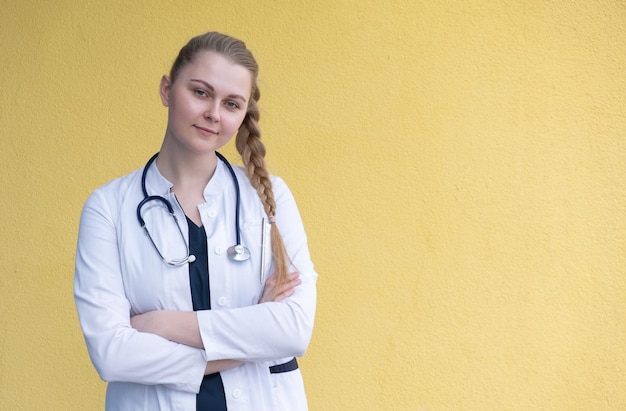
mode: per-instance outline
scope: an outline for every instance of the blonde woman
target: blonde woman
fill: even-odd
[[[74,291],[79,318],[92,362],[100,375],[107,383],[106,410],[307,410],[307,402],[296,357],[303,355],[311,339],[316,303],[316,277],[301,219],[291,192],[280,178],[269,175],[264,163],[265,148],[260,139],[256,60],[242,41],[213,31],[193,38],[180,51],[169,73],[161,79],[160,97],[169,114],[162,146],[145,166],[94,191],[84,206],[79,230]],[[233,167],[218,151],[236,135],[235,144],[245,167]]]

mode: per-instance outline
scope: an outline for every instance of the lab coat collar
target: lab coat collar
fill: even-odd
[[[166,197],[170,194],[173,183],[163,176],[158,169],[155,162],[153,162],[148,171],[146,178],[146,186],[148,195],[157,195]],[[212,176],[204,190],[204,197],[217,194],[223,191],[225,187],[230,187],[224,184],[232,179],[226,166],[219,158],[217,161],[217,166],[214,175]],[[234,186],[232,182],[229,184]]]

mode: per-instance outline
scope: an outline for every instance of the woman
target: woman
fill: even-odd
[[[168,111],[168,123],[160,150],[143,168],[97,189],[88,199],[82,213],[78,239],[74,292],[79,318],[92,362],[107,385],[106,410],[305,410],[307,406],[301,375],[295,358],[304,354],[311,336],[316,303],[316,276],[307,246],[305,233],[294,199],[282,179],[268,175],[264,162],[265,148],[260,140],[257,78],[258,66],[243,42],[225,35],[212,32],[191,39],[181,50],[169,74],[161,79],[160,96]],[[236,147],[243,159],[244,167],[231,167],[217,151],[236,134]]]

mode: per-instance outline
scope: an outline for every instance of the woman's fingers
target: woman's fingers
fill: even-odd
[[[276,295],[273,301],[279,301],[290,296],[294,293],[297,286],[301,284],[301,279],[300,281],[298,272],[288,273],[288,280],[282,286],[275,290]]]
[[[279,287],[276,287],[275,279],[274,276],[270,277],[266,282],[264,288],[263,293],[259,302],[260,303],[272,301],[273,302],[277,302],[289,297],[295,292],[295,288],[302,283],[301,282],[298,272],[288,273],[288,280]]]

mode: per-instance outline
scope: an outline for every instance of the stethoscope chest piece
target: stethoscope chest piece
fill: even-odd
[[[237,244],[232,246],[228,248],[227,253],[230,259],[234,260],[235,261],[244,261],[249,259],[250,257],[250,252],[247,248],[240,244]]]

